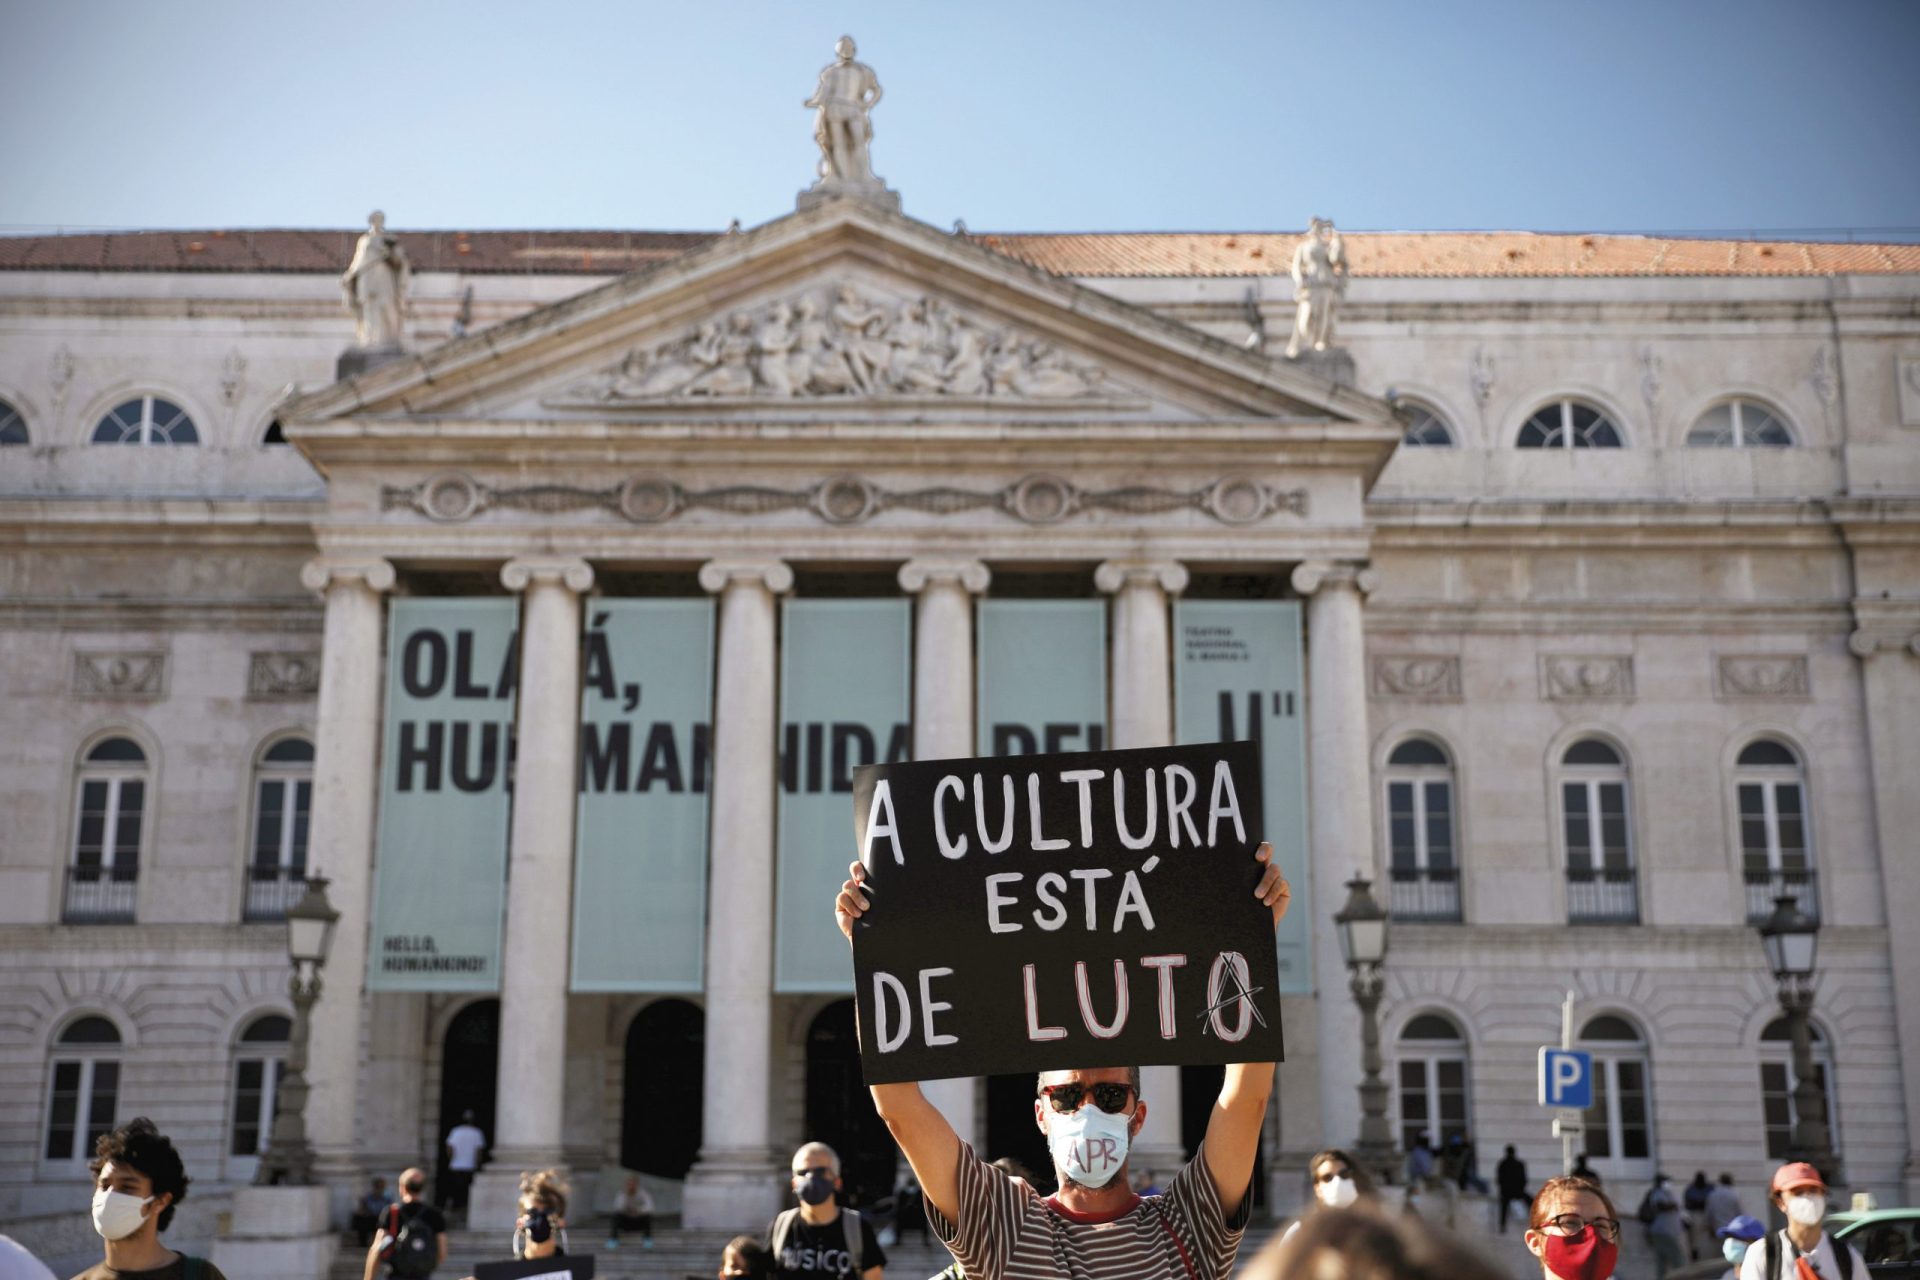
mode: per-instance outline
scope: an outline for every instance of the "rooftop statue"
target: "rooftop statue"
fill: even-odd
[[[851,36],[842,36],[835,45],[836,61],[821,70],[816,90],[803,106],[816,109],[814,137],[821,154],[818,169],[819,180],[802,198],[802,208],[812,199],[838,195],[852,195],[881,201],[897,208],[898,199],[872,171],[870,148],[872,137],[871,111],[884,94],[873,68],[855,60],[856,44]]]
[[[1290,265],[1297,307],[1294,329],[1285,353],[1288,359],[1298,358],[1304,349],[1325,353],[1331,345],[1336,306],[1347,285],[1348,265],[1342,242],[1330,219],[1313,218],[1307,235],[1296,248]]]
[[[346,304],[355,321],[355,347],[362,350],[398,350],[403,346],[406,293],[412,269],[398,238],[386,232],[383,213],[377,210],[369,215],[369,229],[359,237],[351,261],[340,279]]]

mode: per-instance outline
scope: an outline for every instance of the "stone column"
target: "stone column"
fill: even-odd
[[[920,558],[907,562],[897,576],[902,589],[916,596],[914,652],[913,752],[917,761],[974,756],[975,663],[972,597],[987,590],[991,573],[979,560]],[[967,1077],[925,1082],[924,1093],[946,1116],[962,1139],[979,1148],[983,1141],[976,1104],[977,1078]]]
[[[1095,587],[1114,597],[1111,615],[1111,704],[1112,746],[1117,749],[1167,746],[1173,744],[1170,596],[1186,588],[1189,572],[1176,561],[1110,560],[1096,567]],[[1130,1171],[1138,1182],[1151,1169],[1162,1184],[1183,1162],[1180,1071],[1178,1067],[1150,1066],[1142,1069],[1142,1095],[1148,1104],[1148,1117],[1132,1148]]]
[[[467,1221],[474,1224],[512,1222],[520,1171],[560,1165],[563,1149],[568,971],[579,741],[581,596],[594,584],[593,568],[579,558],[537,556],[513,559],[502,568],[502,584],[524,596],[519,639],[520,666],[506,922],[502,961],[497,1114],[489,1167],[474,1179]]]
[[[361,1184],[360,1149],[355,1130],[368,937],[382,677],[383,595],[396,584],[394,566],[379,557],[319,556],[301,569],[302,585],[323,595],[325,603],[308,859],[309,869],[330,879],[329,900],[341,914],[324,974],[324,988],[311,1013],[306,1122],[318,1177],[331,1187],[332,1213],[343,1215]]]
[[[1336,889],[1358,871],[1375,879],[1367,696],[1364,672],[1363,596],[1372,590],[1377,575],[1358,565],[1311,561],[1295,567],[1291,580],[1294,591],[1309,598],[1307,614],[1307,756],[1309,764],[1309,851],[1315,884]],[[1313,922],[1322,1141],[1328,1145],[1350,1147],[1358,1140],[1361,1112],[1356,1084],[1360,1067],[1361,1029],[1359,1012],[1347,990],[1345,969],[1330,920],[1332,898],[1317,902],[1296,902],[1293,907],[1323,914]]]
[[[1851,635],[1848,648],[1860,659],[1872,784],[1874,822],[1893,987],[1892,1005],[1899,1044],[1907,1139],[1902,1175],[1905,1204],[1920,1198],[1920,933],[1904,925],[1920,915],[1920,862],[1912,856],[1913,832],[1920,829],[1920,790],[1913,785],[1920,772],[1920,631],[1912,612],[1883,606],[1878,611],[1891,616],[1862,618],[1863,626]],[[1822,994],[1833,991],[1835,985],[1822,983]]]
[[[701,568],[701,587],[720,595],[712,789],[706,979],[703,1138],[701,1154],[687,1178],[683,1202],[683,1225],[704,1230],[762,1231],[784,1202],[784,1158],[771,1147],[772,1042],[771,1003],[775,837],[777,702],[776,596],[792,588],[792,570],[779,560],[715,560]]]

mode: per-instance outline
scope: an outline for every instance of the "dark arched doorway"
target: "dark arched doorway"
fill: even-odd
[[[633,1018],[626,1037],[620,1160],[624,1167],[663,1178],[683,1179],[698,1155],[702,1140],[704,1012],[684,999],[661,999],[649,1004]]]
[[[1186,1158],[1191,1159],[1205,1136],[1207,1125],[1224,1081],[1224,1067],[1219,1065],[1189,1065],[1181,1067],[1181,1142]],[[1252,1185],[1253,1204],[1257,1207],[1266,1205],[1266,1181],[1264,1161],[1265,1131],[1257,1149]],[[1163,1184],[1173,1171],[1156,1171]]]
[[[888,1129],[875,1110],[861,1072],[853,1000],[845,999],[826,1006],[810,1023],[806,1045],[806,1140],[825,1142],[840,1155],[846,1193],[854,1205],[868,1205],[892,1193],[898,1154]]]
[[[1034,1174],[1036,1189],[1046,1192],[1054,1187],[1054,1170],[1045,1137],[1039,1130],[1034,1117],[1037,1078],[1034,1072],[988,1076],[987,1081],[986,1151],[978,1153],[987,1160],[1009,1157],[1019,1162]]]
[[[477,1125],[492,1143],[498,1137],[495,1129],[500,1001],[490,998],[472,1002],[460,1010],[449,1023],[443,1043],[439,1117],[435,1138],[435,1169],[437,1181],[443,1183],[447,1160],[444,1138],[459,1123],[464,1112],[472,1110]]]

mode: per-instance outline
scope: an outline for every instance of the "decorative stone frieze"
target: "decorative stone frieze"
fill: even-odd
[[[1808,666],[1805,655],[1778,654],[1762,655],[1724,655],[1716,655],[1714,674],[1715,697],[1724,701],[1767,700],[1804,700],[1810,693]]]
[[[1250,525],[1282,512],[1303,518],[1307,513],[1307,490],[1285,490],[1242,476],[1229,476],[1192,490],[1143,485],[1097,490],[1084,488],[1058,475],[1034,474],[992,491],[943,486],[897,491],[855,474],[839,474],[801,488],[741,485],[696,490],[660,475],[641,475],[604,488],[555,484],[496,487],[450,472],[410,486],[385,486],[382,491],[383,510],[410,510],[441,523],[460,523],[497,508],[552,514],[597,508],[636,524],[658,524],[699,508],[743,517],[786,511],[808,511],[830,525],[860,524],[886,511],[905,510],[940,516],[995,509],[1027,524],[1048,525],[1097,510],[1138,517],[1196,510],[1226,525]]]
[[[70,691],[75,698],[149,700],[165,697],[167,682],[167,654],[163,651],[138,652],[75,652]]]
[[[1460,661],[1456,655],[1420,655],[1380,654],[1374,656],[1371,665],[1371,691],[1374,698],[1432,701],[1459,701],[1462,695]]]
[[[297,652],[257,651],[250,654],[246,698],[257,701],[302,700],[317,696],[321,665],[319,651]]]
[[[1542,655],[1540,659],[1540,696],[1551,701],[1606,700],[1631,700],[1634,696],[1633,662],[1629,655]]]

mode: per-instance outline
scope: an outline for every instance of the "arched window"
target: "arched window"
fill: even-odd
[[[1585,1113],[1585,1150],[1595,1168],[1610,1182],[1650,1181],[1653,1170],[1651,1143],[1649,1069],[1645,1039],[1631,1023],[1616,1015],[1600,1015],[1589,1020],[1579,1033],[1579,1046],[1593,1054],[1593,1104]]]
[[[246,920],[279,920],[304,891],[314,748],[306,738],[290,737],[277,740],[263,753],[255,769],[253,834],[249,858],[245,915]]]
[[[236,1181],[250,1180],[257,1168],[257,1159],[270,1140],[278,1089],[284,1072],[287,1043],[290,1038],[291,1022],[284,1014],[265,1014],[251,1020],[242,1032],[235,1049],[233,1072],[233,1101],[229,1139],[229,1178]]]
[[[57,1037],[50,1063],[44,1160],[77,1166],[88,1158],[98,1137],[113,1130],[117,1106],[121,1042],[117,1028],[110,1020],[96,1015],[77,1018]]]
[[[1792,431],[1778,414],[1758,401],[1745,398],[1733,398],[1712,406],[1693,425],[1686,438],[1687,447],[1745,448],[1750,447],[1786,448],[1795,444]]]
[[[28,429],[24,418],[16,407],[4,400],[0,400],[0,446],[26,445],[30,442]]]
[[[144,803],[147,795],[148,765],[142,748],[130,738],[115,736],[98,741],[86,754],[78,773],[72,859],[68,872],[63,919],[69,923],[129,922],[134,918],[136,884],[142,846]]]
[[[1448,1017],[1425,1012],[1412,1018],[1399,1035],[1396,1057],[1399,1094],[1400,1141],[1402,1150],[1411,1150],[1417,1138],[1424,1132],[1436,1151],[1455,1135],[1465,1135],[1469,1130],[1468,1101],[1468,1052],[1464,1035]]]
[[[1818,919],[1818,899],[1807,813],[1805,777],[1799,757],[1788,745],[1775,739],[1761,738],[1745,746],[1737,758],[1734,786],[1739,822],[1742,866],[1749,923],[1757,923],[1771,916],[1777,896],[1794,895],[1800,912]]]
[[[1639,920],[1628,803],[1628,772],[1617,749],[1595,737],[1575,741],[1563,754],[1560,764],[1558,790],[1561,806],[1561,825],[1567,872],[1569,921],[1575,923],[1635,923]]]
[[[1623,434],[1602,410],[1589,403],[1569,397],[1555,400],[1541,407],[1522,425],[1516,443],[1519,448],[1621,448],[1624,443]]]
[[[262,446],[284,446],[290,444],[285,436],[281,420],[276,417],[268,425],[265,429],[261,442]]]
[[[1396,746],[1388,758],[1385,782],[1389,865],[1389,909],[1396,918],[1410,920],[1457,921],[1461,918],[1456,840],[1453,768],[1440,744],[1425,738],[1411,738]]]
[[[153,395],[145,395],[120,404],[106,414],[95,427],[91,439],[93,444],[183,445],[199,443],[197,427],[183,409],[169,401]]]
[[[1452,447],[1455,443],[1454,433],[1445,419],[1436,409],[1420,401],[1401,401],[1407,412],[1407,426],[1403,435],[1403,444],[1412,447]]]
[[[1761,1034],[1761,1081],[1764,1124],[1769,1158],[1786,1160],[1792,1145],[1792,1130],[1798,1119],[1798,1109],[1793,1094],[1790,1027],[1786,1017],[1778,1017],[1768,1024]],[[1837,1095],[1834,1085],[1830,1044],[1817,1026],[1809,1022],[1814,1080],[1826,1100],[1826,1115],[1833,1150],[1839,1151]]]

